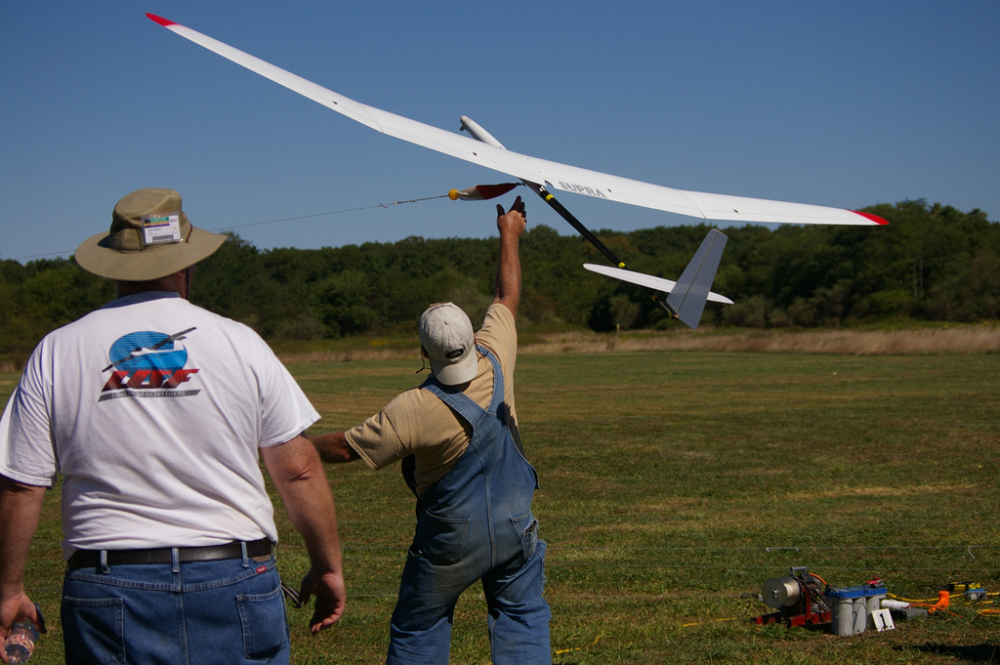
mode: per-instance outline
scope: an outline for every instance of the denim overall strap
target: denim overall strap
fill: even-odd
[[[440,399],[470,425],[475,432],[487,414],[481,407],[454,386],[447,386],[439,382],[434,375],[429,375],[419,388],[428,390]],[[417,495],[416,464],[416,456],[411,454],[401,459],[401,472],[405,482],[418,500],[416,508],[418,517],[422,510],[423,500]],[[485,347],[477,346],[478,350],[489,358],[489,352]],[[494,394],[496,391],[497,377],[494,377]],[[499,368],[494,363],[494,373],[498,372]],[[502,394],[502,377],[500,394]]]
[[[443,401],[475,429],[487,414],[495,415],[499,406],[503,401],[503,375],[497,359],[488,349],[482,346],[477,346],[477,350],[492,363],[493,371],[493,394],[489,408],[485,410],[456,387],[442,385],[432,374],[420,387],[429,390]]]
[[[500,406],[504,401],[504,383],[502,369],[498,359],[494,354],[484,347],[478,346],[478,350],[491,362],[494,378],[492,399],[490,405],[487,410],[490,414],[496,415]]]

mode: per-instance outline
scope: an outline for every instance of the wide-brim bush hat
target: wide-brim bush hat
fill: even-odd
[[[458,385],[472,380],[476,375],[478,363],[473,330],[470,319],[462,309],[452,303],[440,303],[431,306],[424,312],[420,320],[419,335],[423,347],[430,361],[433,373],[439,382],[445,385]]]
[[[75,260],[82,268],[96,275],[118,281],[134,282],[155,280],[179,272],[213,254],[228,237],[193,227],[182,209],[182,198],[176,190],[161,188],[144,188],[125,195],[115,206],[109,231],[91,236],[76,249]]]

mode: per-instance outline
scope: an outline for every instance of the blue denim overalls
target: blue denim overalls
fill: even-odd
[[[477,349],[493,364],[493,398],[487,411],[458,390],[441,384],[432,376],[421,386],[437,396],[474,429],[468,448],[448,473],[425,490],[417,503],[418,523],[402,576],[398,601],[392,617],[387,663],[393,665],[405,663],[444,664],[448,662],[453,611],[460,594],[481,578],[489,613],[488,623],[493,665],[551,663],[549,632],[550,608],[542,596],[545,543],[537,536],[537,523],[530,510],[538,475],[517,448],[507,423],[508,413],[500,364],[492,352],[481,346]]]

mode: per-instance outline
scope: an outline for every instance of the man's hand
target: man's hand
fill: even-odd
[[[40,633],[46,633],[44,621],[34,604],[22,590],[21,592],[4,598],[0,602],[0,644],[6,640],[14,623],[27,620],[33,622]],[[5,663],[9,662],[5,653],[0,649],[0,660]]]
[[[339,620],[343,614],[345,606],[346,590],[343,574],[339,572],[332,572],[318,573],[314,570],[310,570],[303,579],[300,589],[300,597],[303,605],[307,604],[311,596],[315,595],[316,599],[314,613],[310,621],[310,629],[313,635],[331,626]]]
[[[526,228],[526,221],[525,206],[519,195],[508,212],[504,212],[502,205],[497,204],[497,226],[502,238],[509,233],[513,233],[515,237],[519,236]]]

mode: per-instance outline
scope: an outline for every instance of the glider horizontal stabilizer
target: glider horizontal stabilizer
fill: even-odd
[[[622,269],[596,264],[584,263],[583,267],[590,271],[610,277],[665,293],[671,293],[678,282],[631,270]],[[727,304],[734,304],[732,300],[715,292],[708,292],[707,301]]]
[[[750,223],[779,223],[861,225],[887,224],[884,219],[871,214],[820,206],[674,189],[571,166],[510,151],[357,102],[194,30],[152,14],[146,14],[150,19],[177,34],[295,92],[382,133],[531,182],[553,189],[710,220]]]

